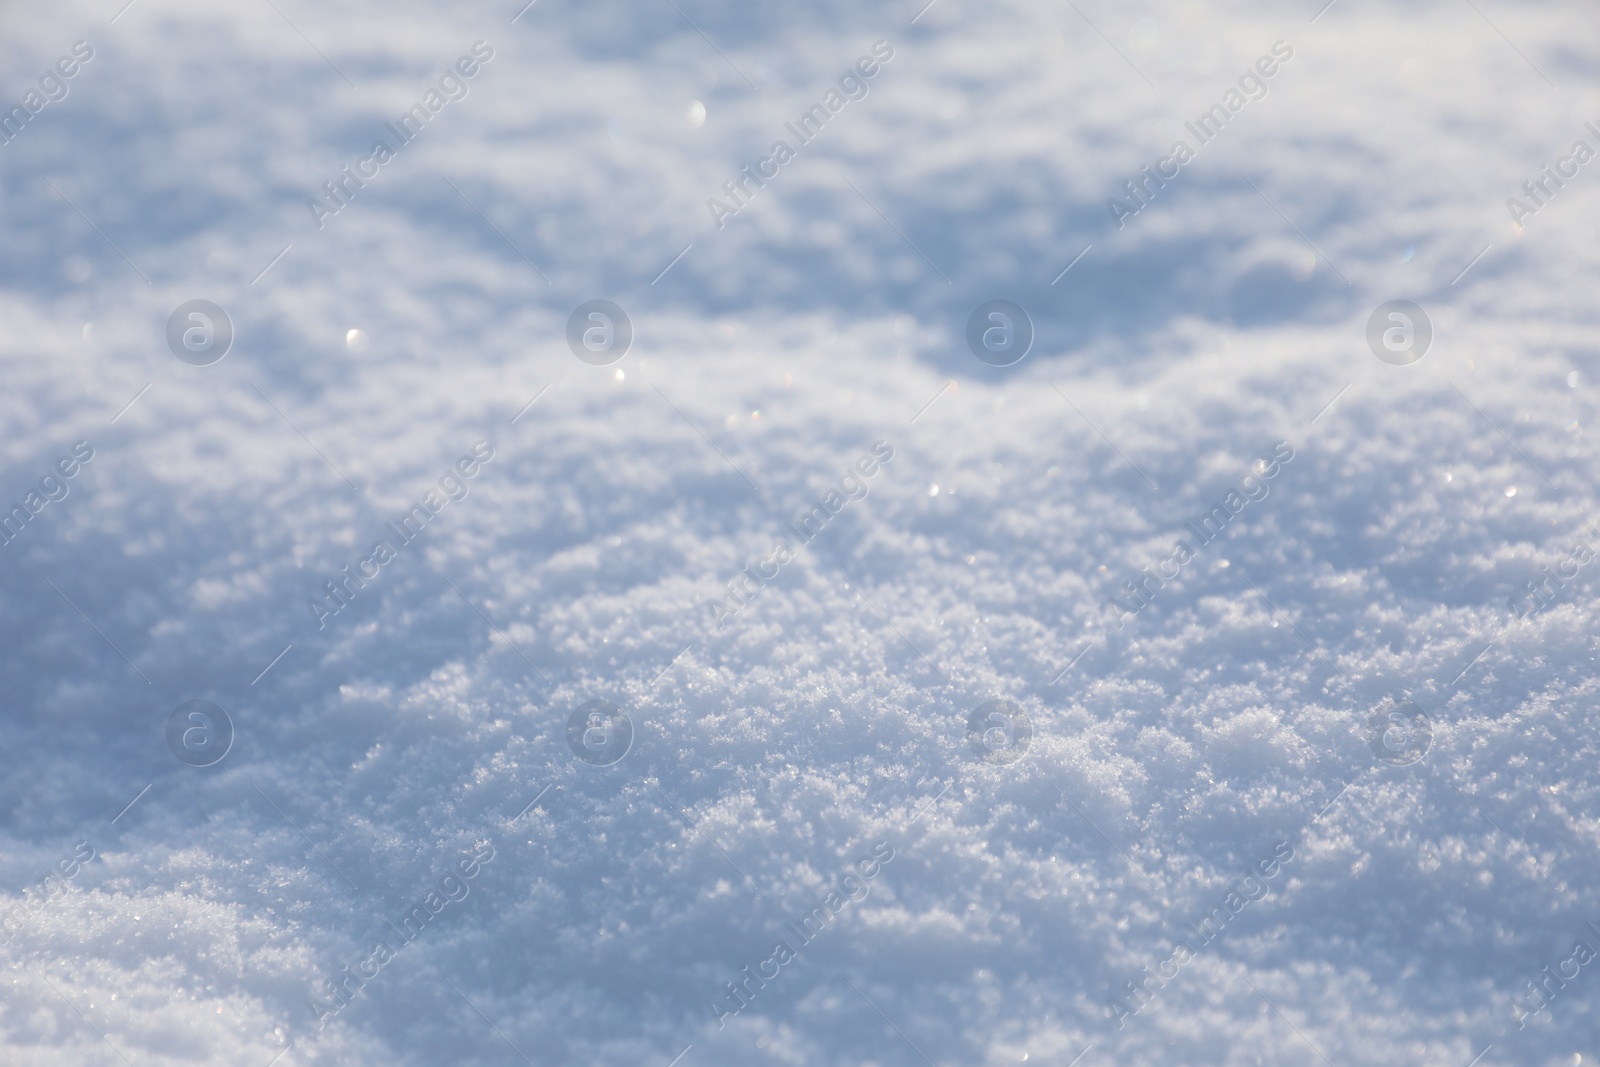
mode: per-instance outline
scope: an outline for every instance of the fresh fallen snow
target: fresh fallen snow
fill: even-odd
[[[1,551],[0,1056],[7,1064],[1060,1064],[1446,1064],[1568,1064],[1600,1055],[1590,952],[1600,951],[1594,566],[1593,418],[1596,178],[1586,166],[1516,230],[1505,204],[1598,125],[1593,14],[1575,5],[1194,5],[726,5],[456,5],[88,5],[0,10],[7,102],[83,39],[96,54],[0,153],[3,503],[55,494]],[[307,204],[481,40],[494,56],[321,230]],[[1281,40],[1294,56],[1122,229],[1106,205]],[[882,40],[894,57],[719,230],[706,204]],[[1027,360],[993,370],[965,350],[967,313],[992,297],[1027,307],[1038,332]],[[167,316],[192,298],[221,304],[236,329],[227,357],[197,368],[166,351]],[[1436,333],[1424,360],[1392,367],[1367,350],[1367,316],[1392,298],[1421,303]],[[594,367],[567,349],[568,312],[599,297],[626,308],[635,340],[620,363]],[[236,735],[220,763],[186,767],[166,746],[168,715],[189,699],[223,707]],[[1032,728],[1020,759],[973,748],[968,726],[987,701],[1008,701]],[[582,714],[569,745],[569,719],[596,700],[627,714],[633,741],[619,761]],[[57,493],[39,482],[81,442],[94,453]],[[1194,528],[1219,505],[1234,517],[1209,541]],[[430,515],[420,535],[395,529],[416,504]]]

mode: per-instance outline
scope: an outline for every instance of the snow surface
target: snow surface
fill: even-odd
[[[1,553],[0,1060],[7,1064],[851,1064],[1570,1064],[1600,1057],[1599,969],[1573,947],[1600,949],[1600,733],[1593,566],[1562,562],[1600,546],[1595,468],[1597,162],[1515,227],[1504,203],[1600,125],[1598,10],[1581,2],[995,3],[752,5],[701,0],[423,4],[74,0],[0,6],[0,100],[13,105],[80,39],[95,55],[0,153],[0,420],[6,509],[83,440],[95,455]],[[494,58],[320,231],[306,204],[480,40]],[[1280,40],[1294,56],[1121,230],[1106,204]],[[705,205],[882,40],[894,58],[720,230]],[[323,629],[309,604],[481,440],[494,456]],[[1135,615],[1105,608],[1282,443],[1294,458]],[[879,441],[894,458],[736,613],[724,585],[760,560]],[[966,351],[966,315],[991,297],[1021,303],[1038,331],[1027,359],[996,370]],[[566,348],[567,314],[596,297],[626,308],[636,339],[620,363],[591,367]],[[192,298],[221,304],[237,334],[221,362],[196,368],[167,351],[167,316]],[[221,705],[237,733],[221,763],[186,767],[166,745],[168,715],[195,698]],[[1367,349],[1367,316],[1392,298],[1421,303],[1436,329],[1425,359],[1393,367]],[[591,699],[618,705],[635,729],[624,759],[593,766],[568,746],[568,716]],[[336,1013],[330,986],[433,892],[438,913]],[[1021,758],[978,758],[967,720],[990,700],[1011,701],[1033,727]],[[1379,757],[1373,721],[1408,700],[1429,717],[1432,743],[1416,762]],[[1523,619],[1509,605],[1544,568],[1575,573]],[[1190,930],[1234,892],[1254,895],[1207,945]],[[735,1015],[725,984],[763,966],[779,970]],[[807,942],[787,924],[860,888]]]

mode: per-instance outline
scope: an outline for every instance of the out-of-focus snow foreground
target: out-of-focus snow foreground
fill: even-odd
[[[1558,3],[997,3],[749,5],[712,0],[422,4],[77,0],[61,5],[0,4],[0,101],[30,118],[0,150],[3,507],[37,511],[1,549],[0,1059],[9,1064],[1063,1064],[1567,1064],[1599,1053],[1600,726],[1596,726],[1595,243],[1600,115],[1596,10]],[[1037,333],[1026,360],[992,369],[966,350],[967,315],[990,298],[1022,305]],[[236,334],[226,359],[195,367],[168,352],[167,317],[196,298],[224,308]],[[624,307],[635,335],[622,361],[594,367],[568,350],[567,315],[592,298]],[[215,702],[236,731],[222,762],[191,768],[167,744],[168,717],[187,700]],[[1403,367],[1373,357],[1367,319],[1386,300],[1416,301],[1433,325],[1427,356]],[[407,144],[387,128],[417,104],[429,118]],[[408,543],[390,529],[418,503],[429,521]],[[788,129],[817,105],[827,121],[809,138]]]

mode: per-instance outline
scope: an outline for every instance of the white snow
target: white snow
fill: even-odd
[[[1599,182],[1586,166],[1515,227],[1506,201],[1600,133],[1596,12],[1580,4],[1144,3],[726,4],[341,4],[74,1],[0,8],[0,100],[18,103],[78,40],[95,54],[0,152],[0,501],[18,503],[81,440],[95,455],[0,553],[0,1060],[7,1064],[1073,1064],[1568,1064],[1600,1056],[1589,949],[1600,953],[1600,734],[1591,554],[1600,543],[1592,435]],[[1280,40],[1294,57],[1120,230],[1107,203]],[[882,40],[894,58],[719,229],[706,203]],[[306,205],[481,41],[494,58],[322,228]],[[1119,629],[1105,605],[1163,562],[1280,441],[1295,457]],[[1037,334],[1025,361],[996,370],[966,351],[967,314],[995,297],[1026,307]],[[186,700],[214,700],[237,731],[220,763],[187,767],[166,747],[167,716]],[[167,317],[189,299],[216,301],[235,327],[226,358],[194,367],[167,351]],[[634,326],[626,357],[595,367],[567,348],[567,314],[592,298],[621,304]],[[1396,298],[1420,303],[1435,331],[1424,359],[1395,367],[1368,350],[1368,315]],[[572,711],[598,698],[629,714],[633,744],[618,762],[580,760],[567,739]],[[1282,842],[1295,856],[1170,978],[1152,975]],[[988,700],[1010,701],[1032,724],[1022,758],[984,758],[968,740],[969,717]],[[803,548],[789,532],[881,440],[894,454]],[[1374,717],[1409,699],[1432,721],[1425,755],[1373,746]],[[387,541],[396,553],[321,622],[308,606]],[[737,612],[714,606],[787,537],[794,552]],[[432,892],[442,905],[381,967],[376,942]],[[385,531],[431,491],[448,501],[407,546]],[[347,1005],[317,1021],[345,967],[375,970]],[[457,500],[444,478],[481,441],[494,449]],[[881,845],[894,853],[857,892],[843,880]],[[791,925],[821,906],[829,921],[804,944]],[[488,847],[495,857],[464,883],[458,863]],[[719,1014],[737,977],[749,1004]]]

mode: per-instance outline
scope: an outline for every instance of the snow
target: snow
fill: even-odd
[[[1600,125],[1594,12],[1576,4],[1144,4],[583,4],[328,4],[68,3],[0,9],[0,100],[18,103],[78,40],[95,54],[0,152],[0,423],[6,509],[85,441],[93,456],[0,552],[0,969],[0,1059],[9,1064],[1071,1064],[1567,1064],[1600,1056],[1587,951],[1600,951],[1593,488],[1595,176],[1584,166],[1517,227],[1506,204]],[[1123,228],[1106,205],[1280,41],[1294,56]],[[706,203],[882,41],[894,57],[720,227]],[[464,57],[493,50],[476,76],[322,226],[306,204]],[[968,351],[967,318],[988,300],[1020,304],[1034,326],[1027,358],[996,368]],[[633,325],[627,354],[598,366],[568,347],[568,316],[593,299],[619,304]],[[200,366],[169,349],[168,317],[196,299],[222,307],[234,332],[224,357]],[[1434,334],[1423,358],[1398,366],[1369,347],[1368,317],[1394,299],[1419,304]],[[191,700],[223,709],[233,745],[209,767],[169,749],[168,717]],[[573,714],[608,704],[627,716],[625,755],[584,731],[614,728]],[[1208,544],[1189,527],[1234,495],[1250,498]],[[390,528],[416,504],[432,516],[409,544]],[[1220,906],[1231,918],[1204,946],[1190,928]],[[830,517],[808,541],[790,528],[820,504]],[[393,930],[419,904],[432,916],[413,939]],[[827,920],[809,941],[791,927],[821,907]]]

